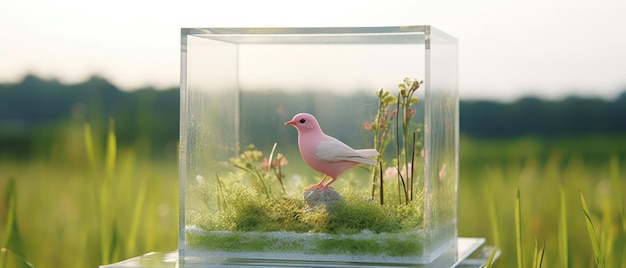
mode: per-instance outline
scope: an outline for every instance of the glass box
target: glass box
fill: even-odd
[[[431,26],[404,26],[399,27],[331,28],[182,28],[181,53],[180,191],[179,254],[181,263],[292,263],[450,266],[456,260],[459,115],[457,64],[457,39]],[[338,142],[320,134],[305,135],[300,123],[316,121],[326,135],[336,138]],[[325,174],[331,176],[322,184],[317,184]],[[344,164],[348,170],[336,172],[338,166]]]

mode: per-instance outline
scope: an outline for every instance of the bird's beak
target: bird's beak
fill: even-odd
[[[285,125],[294,125],[294,127],[296,123],[292,120],[290,121],[288,121],[283,124]]]

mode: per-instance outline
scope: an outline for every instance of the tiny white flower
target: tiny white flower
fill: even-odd
[[[196,178],[197,183],[200,184],[204,183],[204,177],[200,175],[197,175]]]

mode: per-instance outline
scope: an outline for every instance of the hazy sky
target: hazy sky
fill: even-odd
[[[432,25],[458,38],[460,43],[459,54],[459,76],[461,96],[465,98],[486,98],[507,100],[524,95],[557,98],[571,94],[612,98],[626,88],[626,0],[596,1],[485,1],[346,1],[332,0],[298,1],[145,1],[120,0],[98,1],[56,0],[2,0],[0,4],[0,83],[19,81],[28,72],[48,78],[57,78],[64,82],[79,82],[94,74],[100,74],[126,89],[148,86],[166,87],[178,85],[179,75],[180,27],[282,27],[299,26],[306,27],[357,26]]]

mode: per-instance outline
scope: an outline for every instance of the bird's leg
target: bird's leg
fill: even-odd
[[[323,187],[323,184],[326,179],[329,176],[325,175],[324,176],[321,181],[317,184],[310,186],[304,190],[306,191],[310,190],[310,189]]]
[[[322,186],[321,188],[327,190],[329,189],[330,184],[334,183],[336,180],[337,179],[333,177],[327,184]]]

